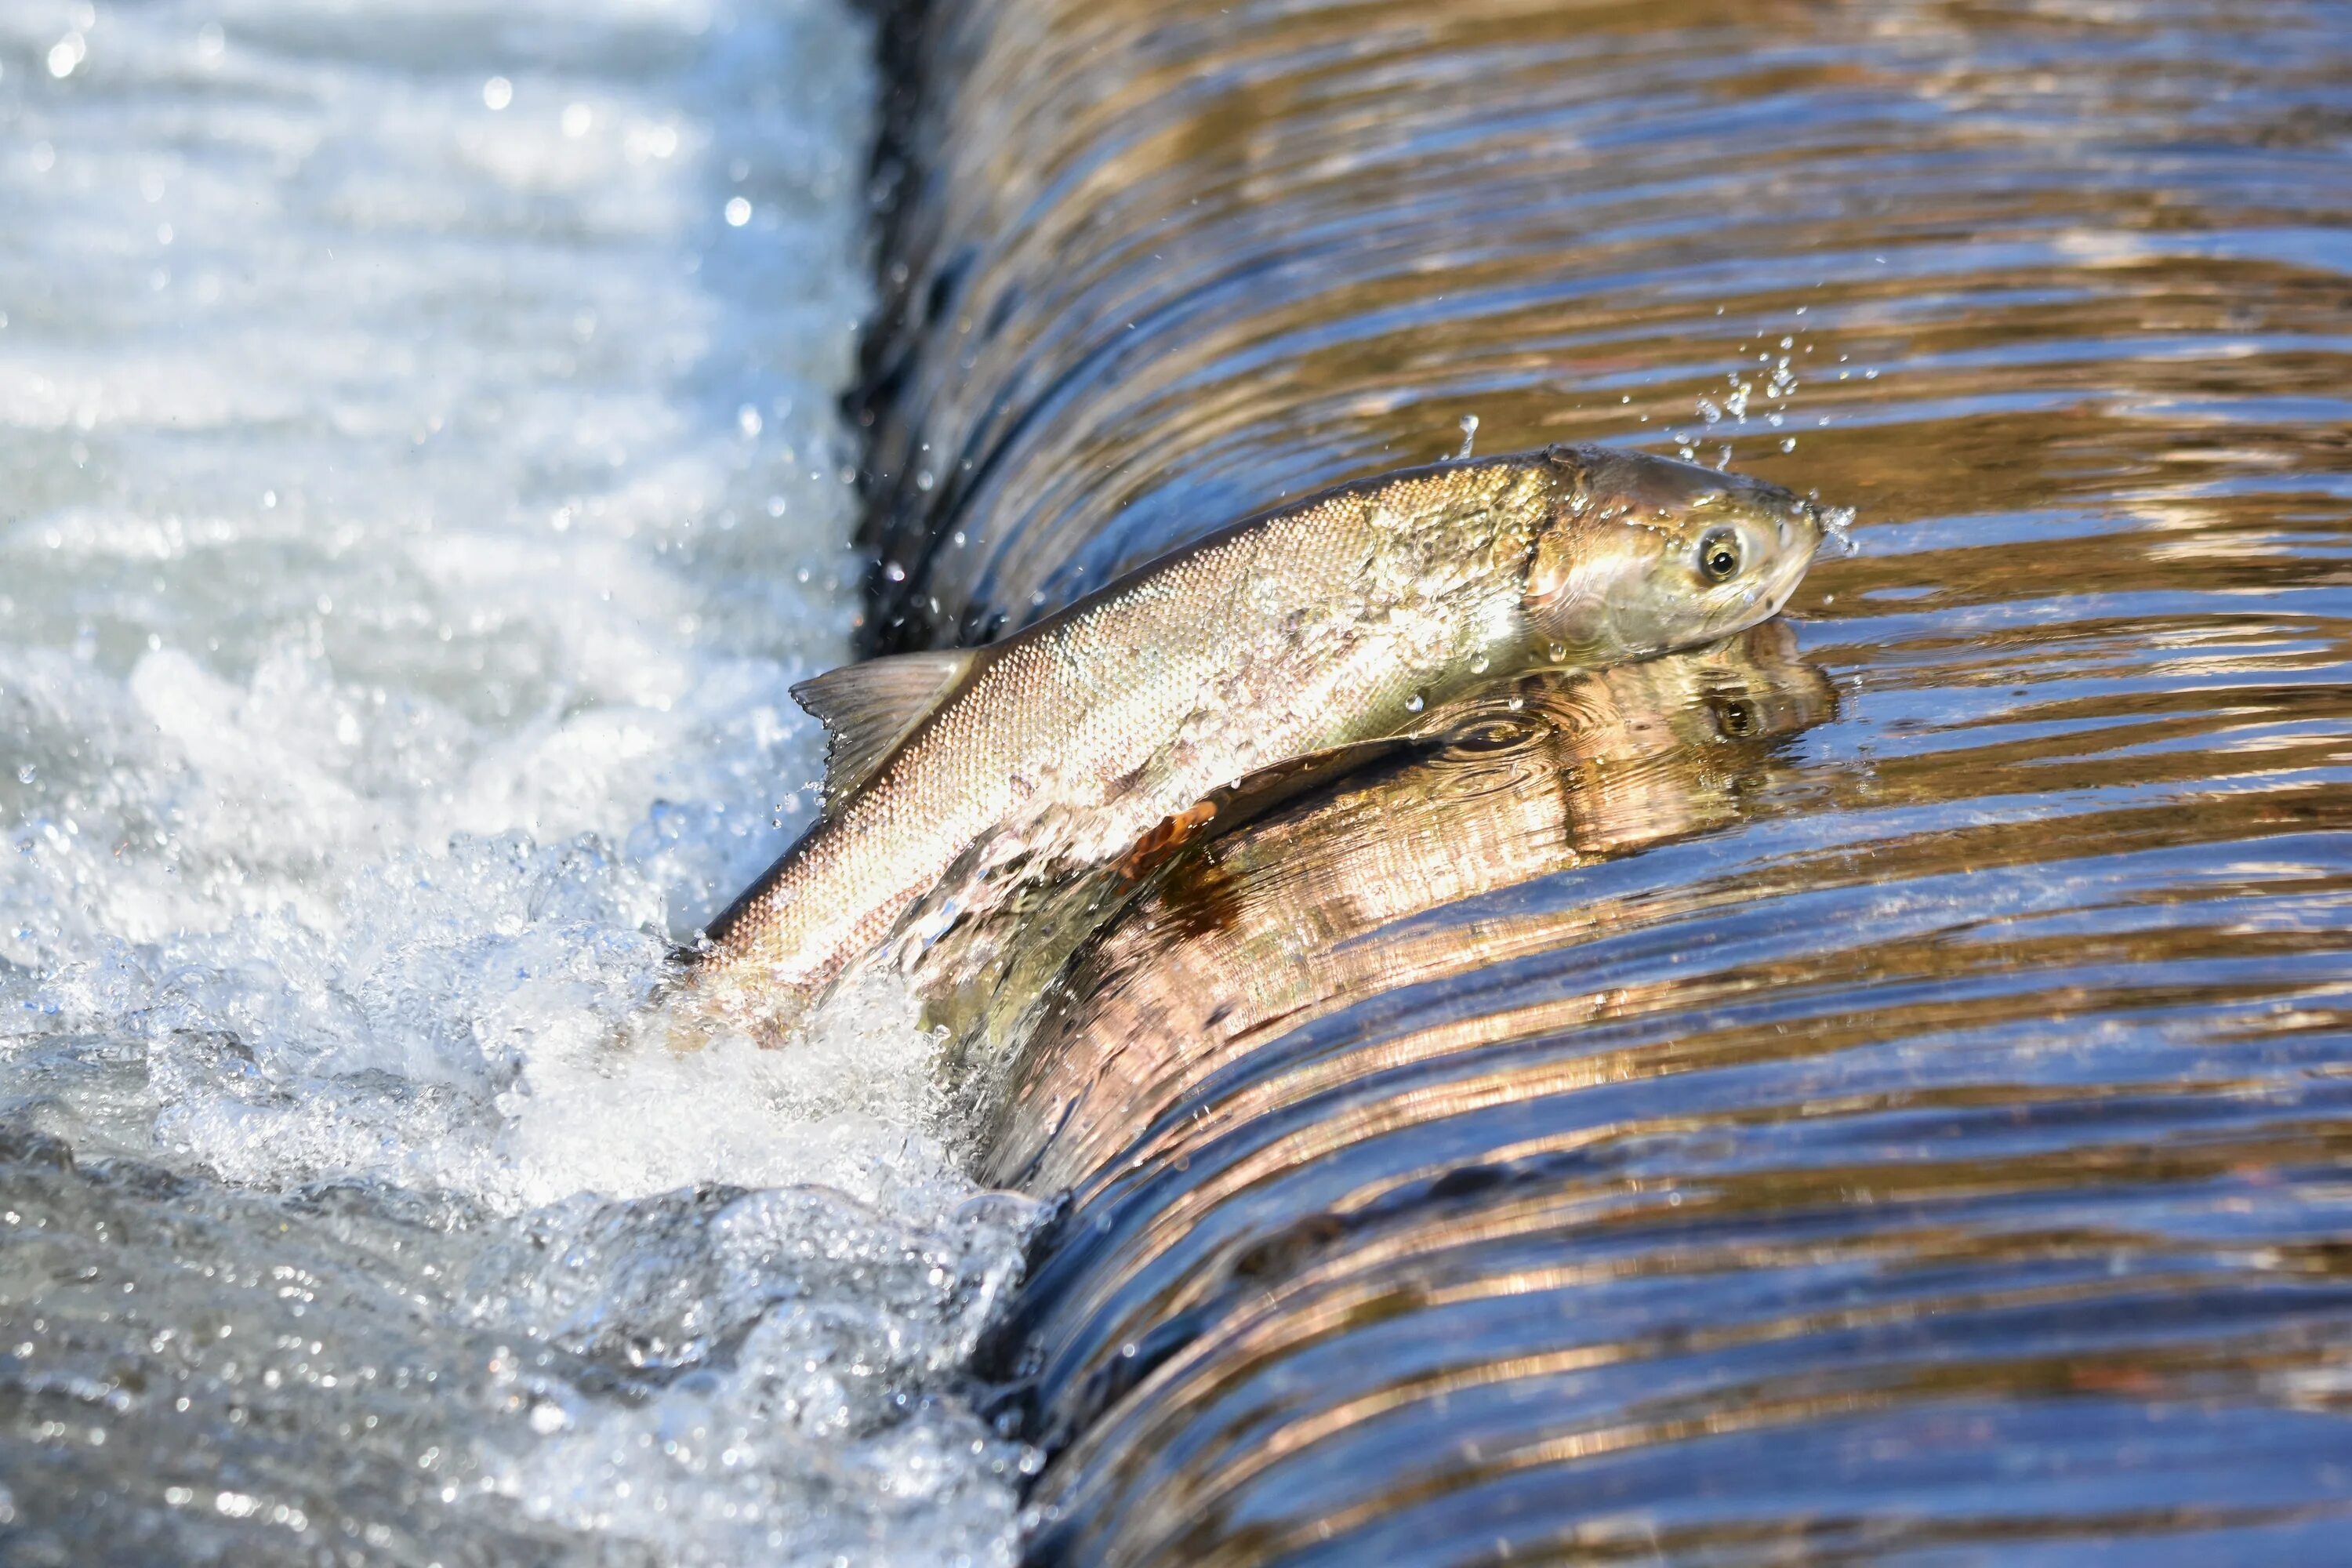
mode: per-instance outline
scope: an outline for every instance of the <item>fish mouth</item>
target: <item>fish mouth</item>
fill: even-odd
[[[1811,548],[1792,550],[1782,563],[1766,595],[1769,605],[1767,616],[1779,615],[1798,587],[1819,555],[1822,541],[1827,535],[1818,533]]]
[[[1813,496],[1801,497],[1788,495],[1786,513],[1780,528],[1783,542],[1790,549],[1789,564],[1798,575],[1824,555],[1833,558],[1851,554],[1857,546],[1845,530],[1854,515],[1851,508],[1825,507]],[[1801,542],[1790,537],[1794,531],[1805,536]]]
[[[1856,514],[1852,508],[1822,505],[1816,496],[1799,497],[1784,491],[1785,510],[1778,523],[1781,544],[1793,552],[1797,542],[1791,538],[1792,526],[1811,534],[1811,543],[1801,554],[1792,557],[1801,568],[1820,558],[1840,558],[1855,553],[1859,547],[1848,530]]]
[[[1844,553],[1852,544],[1838,529],[1834,509],[1827,514],[1815,501],[1783,491],[1774,499],[1781,503],[1764,514],[1781,551],[1764,581],[1748,595],[1727,636],[1778,616],[1826,545],[1834,543],[1839,553]]]

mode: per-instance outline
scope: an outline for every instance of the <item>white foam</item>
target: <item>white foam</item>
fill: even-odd
[[[298,5],[279,0],[123,12],[34,0],[0,16],[0,79],[15,158],[0,175],[17,245],[0,260],[1,553],[10,631],[0,655],[19,764],[0,952],[52,977],[38,997],[92,1025],[159,999],[158,971],[213,968],[251,1013],[256,1050],[287,1033],[420,1072],[466,1025],[529,1034],[547,984],[464,980],[458,951],[549,923],[503,848],[461,837],[599,838],[584,878],[603,899],[563,929],[580,951],[615,945],[593,974],[572,959],[568,1005],[643,983],[655,942],[625,940],[643,924],[682,932],[786,841],[816,753],[788,684],[841,659],[852,611],[844,437],[832,412],[864,306],[857,192],[866,69],[859,31],[832,5]],[[422,965],[440,1016],[385,1015],[363,997]],[[43,64],[68,37],[77,63],[60,81]],[[338,1021],[312,1017],[325,991],[354,1005]],[[760,216],[739,230],[723,215],[739,192]]]
[[[755,1190],[743,1213],[785,1204],[808,1246],[870,1258],[956,1254],[904,1289],[771,1246],[721,1268],[725,1295],[758,1301],[727,1367],[637,1403],[554,1385],[530,1432],[454,1410],[492,1490],[565,1531],[642,1537],[679,1561],[847,1549],[1005,1551],[1006,1456],[940,1388],[975,1328],[972,1279],[1002,1281],[1017,1247],[1003,1211],[965,1212],[972,1190],[928,1130],[930,1043],[885,1007],[803,1055],[624,1048],[615,1029],[656,984],[664,952],[780,849],[812,809],[819,739],[786,689],[843,658],[856,611],[847,439],[835,411],[867,299],[860,227],[871,43],[839,0],[232,0],[135,7],[16,0],[0,16],[0,1108],[63,1132],[85,1158],[124,1152],[265,1194],[335,1181],[451,1202],[498,1235],[562,1225],[581,1203],[633,1203],[632,1245],[659,1253],[677,1217],[654,1194],[712,1181]],[[878,1414],[739,1442],[742,1463],[677,1461],[613,1505],[614,1457],[658,1431],[758,1428],[815,1352],[773,1306],[819,1302],[835,1361],[875,1335]],[[614,1322],[631,1321],[626,1247],[584,1279]],[[561,1333],[526,1313],[497,1319],[525,1340]]]

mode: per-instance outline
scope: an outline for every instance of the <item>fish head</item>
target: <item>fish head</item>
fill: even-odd
[[[1559,447],[1545,454],[1557,475],[1554,507],[1540,529],[1529,565],[1526,610],[1533,640],[1550,648],[1550,660],[1604,666],[1727,638],[1777,614],[1800,582],[1825,535],[1819,508],[1779,486],[1695,464],[1614,448]]]

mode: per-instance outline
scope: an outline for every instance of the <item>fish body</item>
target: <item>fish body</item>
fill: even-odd
[[[982,648],[878,659],[830,673],[794,690],[830,731],[825,816],[710,927],[689,963],[688,991],[717,1018],[772,1039],[973,849],[1044,867],[1104,862],[1234,781],[1284,763],[1409,729],[1419,712],[1490,674],[1544,665],[1601,667],[1730,635],[1778,610],[1822,538],[1814,509],[1775,487],[1683,463],[1597,447],[1547,451],[1416,469],[1343,487],[1241,522],[1133,572],[1039,623]]]

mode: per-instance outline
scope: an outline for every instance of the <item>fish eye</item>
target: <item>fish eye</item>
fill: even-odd
[[[1727,581],[1738,572],[1741,563],[1740,544],[1737,531],[1727,527],[1711,531],[1702,538],[1698,551],[1698,564],[1703,574],[1712,582],[1720,583]]]

